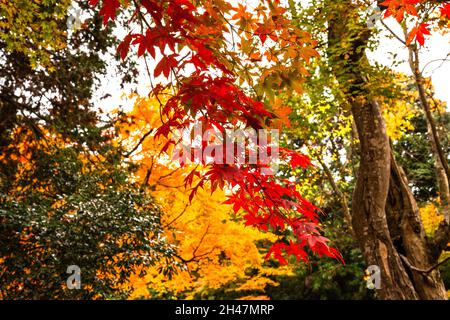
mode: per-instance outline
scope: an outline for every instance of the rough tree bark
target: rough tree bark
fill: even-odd
[[[419,271],[429,269],[438,259],[432,252],[432,244],[428,243],[420,218],[418,207],[411,192],[405,175],[394,159],[379,104],[369,88],[369,82],[364,74],[371,68],[364,52],[371,32],[365,24],[357,22],[359,18],[357,11],[350,0],[343,0],[337,4],[328,20],[328,56],[331,68],[347,97],[357,128],[360,144],[360,165],[352,202],[352,217],[354,230],[368,265],[376,265],[380,267],[381,275],[381,288],[377,291],[381,299],[446,299],[445,290],[437,268],[427,273]]]
[[[380,267],[381,275],[381,282],[380,297],[384,299],[416,299],[418,296],[404,267],[400,256],[391,238],[385,208],[388,196],[391,164],[389,141],[378,103],[369,101],[363,97],[356,97],[350,103],[360,139],[360,165],[352,202],[352,218],[354,230],[368,265],[376,265]]]
[[[427,238],[421,221],[419,209],[408,184],[407,178],[402,169],[396,162],[391,151],[391,168],[388,198],[386,204],[386,215],[388,222],[391,238],[397,251],[405,265],[409,276],[416,292],[420,299],[446,299],[446,291],[438,270],[439,269],[435,269],[430,272],[422,272],[417,270],[426,270],[437,263],[438,255],[436,258],[430,249],[431,245]]]

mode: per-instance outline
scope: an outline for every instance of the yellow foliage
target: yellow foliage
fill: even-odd
[[[190,190],[186,190],[183,185],[183,180],[192,169],[188,166],[179,168],[167,158],[159,156],[160,149],[167,142],[164,138],[156,140],[151,134],[133,154],[133,159],[140,165],[135,178],[147,183],[153,195],[161,205],[164,213],[162,223],[171,242],[177,246],[180,259],[186,263],[187,270],[179,272],[170,279],[160,273],[157,267],[149,269],[145,278],[139,278],[138,273],[130,279],[133,292],[131,298],[168,296],[191,298],[207,289],[216,289],[232,281],[239,280],[238,291],[255,290],[263,294],[266,284],[277,285],[268,276],[280,273],[288,273],[290,269],[286,267],[276,269],[264,266],[264,258],[256,246],[255,241],[273,241],[275,236],[271,234],[264,234],[253,228],[244,226],[242,222],[233,220],[231,206],[222,204],[225,200],[225,191],[218,190],[211,195],[210,191],[201,189],[189,204]],[[131,150],[140,140],[143,134],[160,125],[159,105],[157,101],[147,98],[137,97],[133,110],[129,113],[130,121],[125,121],[120,130]],[[245,274],[248,269],[252,270],[251,275]]]
[[[2,18],[0,22],[0,39],[5,42],[8,50],[23,53],[30,58],[33,69],[39,66],[42,66],[53,72],[51,62],[49,51],[52,50],[56,51],[65,48],[67,35],[65,30],[61,30],[60,24],[65,21],[68,8],[72,1],[70,0],[49,0],[45,1],[37,0],[0,0],[0,15]]]
[[[246,297],[242,297],[238,300],[270,300],[270,298],[266,296],[244,296]]]
[[[443,215],[440,214],[437,208],[434,204],[430,203],[425,206],[421,208],[420,207],[420,212],[423,224],[426,234],[431,235],[435,232],[439,225],[443,220],[444,219]]]
[[[414,129],[410,121],[416,114],[416,110],[414,110],[413,105],[403,100],[396,100],[392,106],[383,105],[383,116],[386,122],[386,126],[387,132],[390,138],[394,140],[398,140],[406,131]]]
[[[268,281],[266,277],[262,276],[257,276],[246,282],[237,288],[237,291],[255,290],[255,289],[259,290],[263,292],[266,285],[269,284],[275,286],[279,284],[273,281]]]

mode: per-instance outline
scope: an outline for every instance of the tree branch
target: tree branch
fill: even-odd
[[[434,259],[438,259],[441,253],[447,248],[448,244],[450,241],[450,225],[444,220],[439,226],[433,237],[429,247],[431,252]]]
[[[137,144],[132,150],[127,153],[123,155],[126,159],[127,158],[133,154],[145,140],[153,131],[155,129],[150,129],[149,131],[144,134]]]
[[[428,274],[430,273],[441,265],[450,260],[450,257],[445,258],[445,259],[438,263],[434,265],[427,269],[421,269],[416,267],[412,265],[409,261],[404,255],[400,255],[400,256],[405,263],[410,269],[421,273]]]

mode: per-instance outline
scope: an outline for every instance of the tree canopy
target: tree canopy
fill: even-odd
[[[430,64],[446,65],[450,52],[442,52],[442,59],[427,61],[433,37],[438,36],[449,44],[450,2],[429,0],[255,1],[245,4],[224,0],[109,0],[41,1],[0,1],[0,299],[447,299],[450,282],[450,220],[449,113],[446,102],[436,96],[433,77],[424,72]],[[370,58],[388,40],[397,42],[391,65]],[[80,269],[79,289],[70,287],[68,280],[73,266]],[[369,271],[376,266],[382,286],[377,287]],[[113,92],[111,81],[117,81],[121,92]],[[409,72],[399,72],[401,63]]]

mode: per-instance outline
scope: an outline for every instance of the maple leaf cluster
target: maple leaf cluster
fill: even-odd
[[[380,4],[387,7],[384,16],[386,18],[393,15],[398,22],[402,22],[405,17],[405,13],[413,16],[417,16],[417,12],[416,5],[422,1],[420,0],[386,0]]]
[[[417,6],[427,1],[423,0],[386,0],[380,4],[387,8],[386,9],[384,14],[384,18],[393,17],[400,23],[404,21],[407,15],[414,17],[419,18]],[[418,21],[412,29],[408,31],[405,44],[408,46],[416,41],[423,47],[425,43],[425,36],[430,35],[430,24]],[[441,19],[450,19],[450,3],[444,3],[439,4],[439,13]]]
[[[162,123],[155,135],[168,138],[174,130],[191,128],[194,123],[202,122],[204,128],[214,128],[222,132],[228,129],[244,127],[256,130],[269,127],[276,119],[276,115],[263,100],[268,91],[281,90],[286,83],[285,73],[299,78],[306,73],[304,66],[310,58],[317,54],[312,47],[314,43],[305,32],[295,27],[285,14],[285,10],[278,1],[263,2],[251,13],[243,4],[235,7],[223,0],[212,1],[208,0],[192,2],[188,0],[144,0],[131,2],[114,0],[103,0],[100,11],[105,24],[114,19],[122,7],[131,5],[133,12],[132,18],[140,27],[139,31],[131,30],[117,48],[121,58],[125,59],[132,46],[137,46],[137,56],[148,54],[157,61],[152,77],[164,77],[170,84],[154,86],[150,94],[160,101],[159,97],[170,92],[170,98],[163,101],[160,108]],[[318,216],[319,210],[299,194],[295,183],[260,173],[269,165],[259,162],[255,164],[227,164],[209,163],[202,169],[195,168],[184,179],[185,186],[191,188],[191,201],[199,189],[209,184],[213,192],[218,187],[233,190],[225,203],[232,205],[236,213],[243,209],[245,224],[263,231],[291,231],[291,240],[281,240],[272,246],[267,257],[273,256],[283,264],[287,263],[286,256],[293,256],[300,260],[307,261],[308,251],[334,258],[341,259],[340,253],[327,244],[328,239],[321,237]],[[294,168],[299,166],[305,168],[311,164],[309,158],[290,149],[280,149],[280,156]],[[257,61],[262,61],[263,77],[251,76]],[[254,89],[255,94],[249,95],[238,82]],[[90,4],[97,5],[99,0],[90,0]],[[162,151],[167,151],[170,145],[165,145]],[[256,148],[268,148],[259,144]]]

